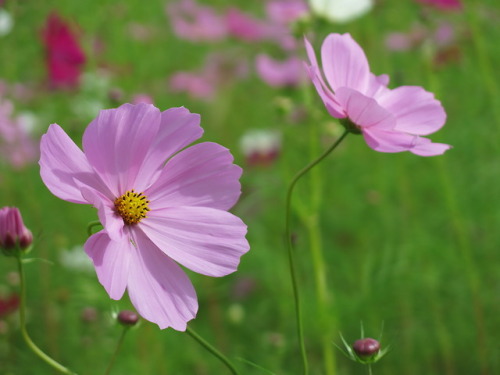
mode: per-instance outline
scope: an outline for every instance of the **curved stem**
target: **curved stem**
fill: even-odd
[[[285,212],[285,231],[287,246],[290,272],[295,304],[297,330],[303,366],[303,374],[307,375],[309,371],[304,339],[302,321],[302,315],[300,303],[300,297],[298,287],[292,243],[290,229],[291,198],[295,186],[299,179],[331,153],[343,140],[350,131],[346,130],[337,141],[320,156],[298,172],[292,180],[287,190]]]
[[[76,374],[53,359],[45,353],[33,342],[28,333],[26,327],[26,315],[25,311],[26,299],[26,287],[24,270],[23,266],[23,262],[20,254],[16,258],[18,263],[18,267],[20,280],[20,304],[19,308],[20,318],[20,326],[22,335],[26,343],[31,350],[46,363],[51,366],[55,369],[62,373],[72,375],[76,375]]]
[[[125,336],[128,331],[130,327],[126,326],[124,326],[114,352],[111,358],[105,373],[105,375],[109,375],[111,371],[111,369],[116,359],[118,352],[119,352],[124,341]]]
[[[189,327],[187,327],[186,332],[193,338],[202,346],[218,359],[225,364],[226,367],[230,370],[233,375],[239,375],[239,373],[229,360],[220,352],[210,344],[194,331]]]

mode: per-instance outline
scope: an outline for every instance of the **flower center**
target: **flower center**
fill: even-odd
[[[123,219],[124,223],[128,225],[133,225],[138,223],[144,218],[146,218],[146,213],[151,210],[148,208],[149,201],[143,193],[137,193],[132,189],[116,199],[114,202],[115,208],[116,213],[120,215]]]

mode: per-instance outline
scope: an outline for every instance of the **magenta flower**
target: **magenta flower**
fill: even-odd
[[[323,79],[312,45],[305,39],[308,56],[311,64],[308,68],[309,75],[328,111],[335,118],[342,119],[343,124],[353,132],[362,134],[369,147],[379,152],[395,152],[408,151],[421,156],[432,156],[444,153],[450,146],[445,144],[433,143],[428,139],[420,136],[432,134],[444,125],[446,118],[445,112],[439,101],[435,99],[433,94],[417,86],[402,86],[392,90],[387,87],[389,79],[386,75],[376,76],[371,72],[364,52],[349,34],[330,34],[324,41],[321,51],[323,72],[327,82]]]
[[[46,63],[49,74],[49,83],[52,88],[72,88],[78,85],[81,72],[86,59],[83,51],[80,46],[76,37],[71,30],[68,24],[55,13],[52,13],[47,19],[45,28],[42,34],[46,55]]]
[[[202,136],[203,130],[199,125],[200,117],[184,108],[172,108],[162,112],[152,105],[142,103],[135,105],[125,104],[116,109],[103,110],[88,126],[83,136],[83,153],[57,124],[52,124],[41,140],[41,176],[50,191],[61,199],[80,204],[91,204],[97,208],[103,230],[91,236],[84,245],[85,251],[93,261],[98,278],[112,299],[120,299],[126,290],[138,313],[163,329],[169,327],[182,331],[186,329],[186,323],[195,317],[198,308],[195,289],[177,262],[195,272],[214,277],[224,276],[235,271],[242,255],[250,249],[245,237],[247,227],[239,218],[227,212],[239,198],[241,168],[232,164],[233,158],[228,150],[215,143],[201,143],[181,150]]]

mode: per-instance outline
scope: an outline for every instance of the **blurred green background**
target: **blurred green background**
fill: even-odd
[[[380,0],[367,15],[346,24],[312,21],[309,35],[317,51],[325,34],[348,31],[364,49],[374,73],[391,75],[391,85],[419,85],[436,94],[449,114],[446,126],[430,138],[454,146],[444,156],[424,158],[407,153],[381,154],[368,148],[361,137],[352,136],[299,184],[294,200],[293,228],[304,310],[306,342],[313,374],[326,374],[322,342],[330,345],[336,374],[365,374],[367,369],[343,357],[333,344],[340,344],[339,331],[350,342],[360,338],[360,321],[367,336],[378,337],[383,324],[382,346],[391,345],[390,354],[374,366],[374,374],[481,375],[500,373],[500,292],[500,148],[500,48],[500,5],[497,0],[465,2],[463,11],[447,12],[424,8],[413,1]],[[3,6],[14,18],[13,30],[0,38],[0,79],[9,84],[23,83],[33,92],[29,99],[10,98],[17,114],[27,110],[36,118],[33,136],[37,141],[51,123],[59,123],[79,145],[83,131],[99,109],[115,107],[139,94],[149,95],[160,110],[182,105],[201,115],[205,141],[215,141],[231,149],[237,163],[244,168],[242,198],[232,211],[248,224],[251,249],[236,273],[218,280],[188,272],[199,296],[199,316],[189,325],[229,356],[244,375],[266,373],[237,359],[241,357],[279,374],[299,374],[301,367],[297,350],[293,304],[284,240],[284,198],[289,179],[333,141],[340,128],[329,116],[311,85],[294,88],[272,88],[258,78],[252,65],[257,53],[281,54],[272,43],[246,43],[233,38],[211,43],[183,41],[174,34],[163,1],[6,1]],[[28,263],[28,331],[42,348],[81,375],[104,373],[121,331],[112,318],[115,312],[132,307],[126,296],[119,302],[111,301],[91,270],[69,267],[60,257],[86,241],[86,224],[96,219],[95,209],[58,200],[43,186],[36,161],[15,169],[5,159],[0,165],[0,205],[19,207],[36,240],[32,256],[49,260]],[[187,335],[143,321],[128,335],[111,374],[224,374],[228,371]],[[41,32],[49,12],[56,11],[78,35],[87,60],[79,90],[48,90]],[[250,66],[247,77],[222,83],[209,101],[170,91],[169,76],[180,70],[202,69],[207,55],[215,52],[245,58]],[[19,332],[16,314],[0,318],[0,375],[50,374],[55,373],[28,350]],[[282,146],[278,159],[266,166],[250,165],[241,148],[241,137],[250,129],[268,129],[282,133]],[[428,39],[406,51],[391,51],[384,45],[389,32],[409,32],[415,25],[433,31],[443,20],[454,27],[454,41],[443,50]],[[326,316],[318,307],[312,248],[322,250],[327,289]],[[17,291],[15,260],[4,257],[0,265],[0,297]],[[257,17],[263,17],[264,1],[226,1],[209,2],[221,14],[231,5]],[[78,249],[69,256],[74,260],[84,250]],[[304,59],[302,47],[296,53]]]

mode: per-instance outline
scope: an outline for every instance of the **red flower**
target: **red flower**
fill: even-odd
[[[49,80],[51,88],[72,88],[77,86],[79,81],[79,77],[81,73],[82,67],[85,62],[85,56],[78,42],[76,37],[72,32],[68,24],[55,13],[51,13],[47,19],[45,27],[42,31],[42,36],[46,54],[46,62],[49,75]]]

